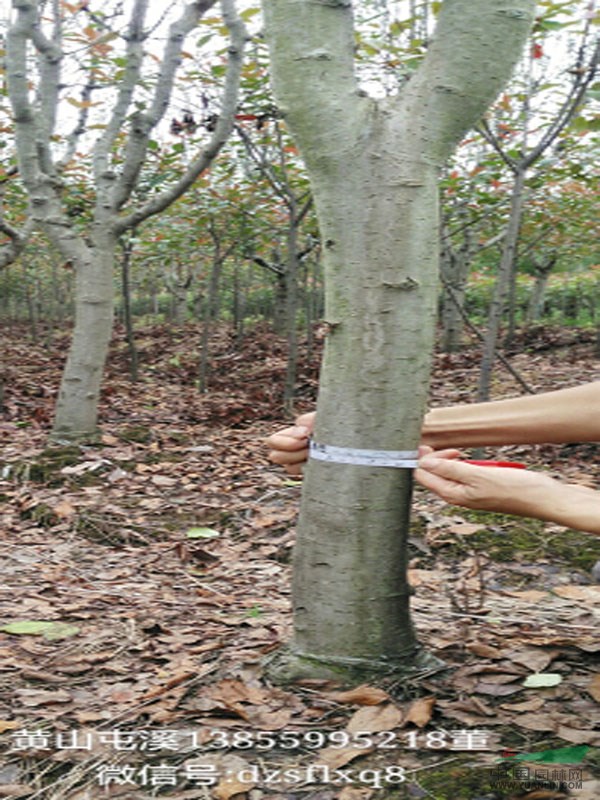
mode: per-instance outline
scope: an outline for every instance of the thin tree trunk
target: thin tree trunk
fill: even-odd
[[[284,387],[284,408],[288,413],[292,414],[296,379],[298,355],[298,336],[297,323],[298,301],[298,269],[299,265],[297,253],[297,244],[298,232],[295,215],[295,203],[290,207],[290,216],[286,244],[287,254],[285,274],[286,296],[285,316],[287,347],[287,360]]]
[[[526,313],[526,323],[530,324],[539,320],[543,314],[544,300],[546,290],[551,272],[558,258],[554,257],[544,262],[535,265],[535,278]]]
[[[236,259],[234,270],[234,285],[233,308],[235,339],[236,348],[240,348],[243,340],[244,334],[245,308],[246,304],[246,289],[241,266],[238,259]]]
[[[518,170],[515,175],[515,181],[512,194],[509,220],[503,244],[502,254],[489,311],[487,326],[480,369],[477,397],[479,401],[487,401],[490,396],[491,378],[497,349],[501,323],[505,309],[511,275],[516,258],[517,246],[521,222],[524,196],[525,170]]]
[[[441,348],[442,352],[449,353],[457,352],[462,347],[463,321],[459,308],[463,306],[464,302],[469,261],[461,251],[455,252],[445,246],[442,250],[441,270],[447,285],[453,290],[454,298],[450,296],[449,289],[444,289],[442,296],[442,304],[441,317],[442,327]]]
[[[210,338],[218,312],[218,302],[220,278],[224,261],[229,249],[225,255],[221,254],[218,242],[212,264],[204,312],[204,320],[201,341],[201,350],[198,379],[198,388],[201,393],[206,393],[208,386],[208,380],[210,365]]]
[[[273,329],[275,333],[279,335],[285,335],[287,328],[288,292],[288,283],[284,269],[276,277],[276,281],[274,289]]]
[[[123,244],[122,251],[121,268],[123,312],[129,358],[129,368],[131,380],[136,383],[139,379],[138,358],[138,353],[135,341],[135,335],[133,325],[131,302],[130,272],[132,249],[132,244],[130,240]]]

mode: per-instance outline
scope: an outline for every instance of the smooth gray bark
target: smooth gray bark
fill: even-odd
[[[464,133],[475,123],[507,79],[519,55],[533,16],[533,0],[484,0],[476,6],[466,0],[447,0],[443,3],[436,34],[421,67],[396,97],[376,102],[358,88],[353,69],[354,32],[351,3],[347,0],[263,0],[276,96],[308,167],[320,226],[325,274],[327,338],[321,374],[315,439],[324,444],[365,449],[416,450],[427,397],[436,312],[439,249],[438,176],[440,168]],[[418,649],[409,614],[409,590],[405,575],[411,475],[409,470],[365,467],[308,461],[296,545],[293,593],[295,622],[292,656],[279,665],[280,678],[321,673],[321,667],[377,669],[415,661]]]

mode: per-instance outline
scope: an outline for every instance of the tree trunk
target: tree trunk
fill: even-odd
[[[514,266],[521,221],[524,195],[525,175],[525,170],[518,170],[515,175],[515,181],[513,189],[509,219],[505,238],[503,244],[502,254],[488,315],[488,321],[481,362],[477,398],[479,402],[489,400],[493,366],[496,355],[501,322],[505,309],[511,276]]]
[[[217,252],[213,259],[209,283],[204,312],[204,320],[201,341],[201,351],[199,367],[199,375],[198,388],[201,393],[206,392],[208,387],[209,361],[210,356],[209,352],[210,336],[213,326],[218,314],[218,298],[220,277],[224,260],[223,255]]]
[[[246,289],[245,282],[243,278],[243,269],[238,259],[236,259],[234,268],[233,289],[233,310],[235,337],[235,345],[238,350],[243,342],[246,299]]]
[[[104,366],[112,333],[114,306],[113,273],[114,269],[116,241],[114,237],[105,233],[101,240],[95,242],[93,247],[88,249],[87,257],[76,265],[76,280],[75,323],[70,350],[63,374],[57,402],[52,437],[56,440],[75,440],[90,437],[97,429],[97,409]]]
[[[448,247],[443,247],[441,269],[444,280],[444,288],[442,294],[442,302],[441,317],[442,327],[441,350],[446,353],[452,353],[460,350],[464,325],[461,310],[464,306],[467,275],[470,262],[466,253],[461,250],[455,251]]]
[[[535,264],[535,278],[526,313],[526,323],[531,324],[539,320],[543,313],[545,292],[547,287],[550,274],[557,261],[557,257],[553,256],[544,262]]]
[[[288,288],[288,284],[286,277],[285,270],[282,270],[276,277],[274,292],[273,327],[276,334],[284,336],[287,330]]]
[[[437,298],[437,209],[436,169],[416,163],[393,172],[378,160],[378,153],[389,151],[392,142],[371,130],[369,147],[358,175],[339,175],[318,193],[318,208],[326,254],[326,318],[330,332],[327,337],[319,393],[316,440],[325,444],[378,450],[414,450],[418,446],[422,413],[427,397]],[[416,642],[409,614],[409,588],[405,576],[411,477],[409,470],[359,467],[311,461],[306,471],[304,494],[310,500],[302,505],[295,559],[294,598],[296,621],[294,651],[331,660],[340,657],[376,666],[382,660],[393,662],[414,657]]]
[[[298,352],[298,334],[297,327],[298,305],[298,249],[297,245],[298,233],[295,210],[295,203],[290,207],[290,215],[286,246],[287,253],[285,275],[286,296],[285,301],[285,319],[287,346],[287,357],[286,372],[284,384],[284,408],[288,413],[292,414],[297,370]]]
[[[123,243],[122,252],[121,268],[122,290],[123,312],[124,323],[129,356],[129,367],[131,380],[136,383],[139,377],[138,364],[138,353],[135,341],[131,303],[130,269],[132,250],[132,244],[130,240]]]
[[[124,48],[121,56],[126,64],[115,84],[115,93],[101,131],[93,145],[92,167],[95,200],[92,223],[84,234],[75,226],[65,207],[61,172],[76,152],[80,135],[88,131],[87,108],[95,103],[83,102],[76,130],[66,137],[66,152],[62,161],[56,160],[53,140],[58,120],[58,105],[65,85],[61,70],[65,54],[62,48],[66,22],[58,3],[41,4],[26,0],[14,1],[14,13],[6,38],[7,85],[15,124],[19,172],[29,196],[32,223],[42,228],[59,252],[76,268],[76,308],[73,338],[60,389],[52,437],[72,440],[93,435],[97,427],[97,406],[114,313],[112,285],[116,243],[122,234],[164,210],[189,189],[217,155],[233,127],[246,31],[231,0],[221,0],[222,18],[230,34],[221,109],[211,137],[185,166],[182,173],[160,192],[153,193],[144,204],[128,205],[143,173],[152,133],[167,111],[186,39],[217,0],[203,0],[182,4],[179,15],[161,35],[164,42],[159,72],[153,80],[142,66],[145,56],[153,49],[146,44],[149,34],[145,19],[149,4],[147,0],[133,0],[128,11],[130,18],[123,36]],[[147,77],[152,88],[148,103],[134,105],[139,83]],[[88,50],[81,53],[81,68],[92,74],[96,55],[92,41]],[[22,241],[22,235],[13,231],[13,241]],[[82,78],[79,73],[68,82],[75,84]]]
[[[416,450],[426,404],[436,315],[438,280],[438,171],[455,145],[488,105],[514,65],[534,12],[531,0],[484,0],[475,16],[467,0],[445,0],[436,34],[422,65],[397,97],[376,102],[359,90],[353,73],[354,33],[350,0],[280,2],[263,0],[277,101],[300,147],[309,172],[320,227],[325,275],[327,337],[320,382],[315,439],[320,445],[371,450]],[[411,485],[410,470],[308,460],[294,560],[294,637],[289,653],[280,655],[271,672],[280,681],[306,676],[370,673],[418,663],[418,649],[409,613],[409,589],[405,573]]]

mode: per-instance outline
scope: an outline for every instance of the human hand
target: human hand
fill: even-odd
[[[562,491],[562,484],[543,473],[506,468],[493,468],[471,464],[456,460],[461,453],[457,450],[447,450],[434,452],[429,448],[421,448],[419,466],[415,473],[415,478],[419,483],[432,491],[448,503],[474,509],[537,517],[541,519],[554,519],[553,513],[556,495]]]
[[[308,440],[313,431],[315,422],[316,412],[309,412],[298,417],[295,421],[295,425],[278,431],[266,439],[266,445],[270,448],[268,456],[271,461],[283,467],[291,475],[301,475],[308,456]]]

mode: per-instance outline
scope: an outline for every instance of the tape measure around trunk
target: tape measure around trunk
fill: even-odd
[[[406,469],[412,469],[418,466],[418,451],[388,451],[350,448],[326,445],[310,440],[309,447],[310,458],[326,462],[373,467],[388,467]]]

